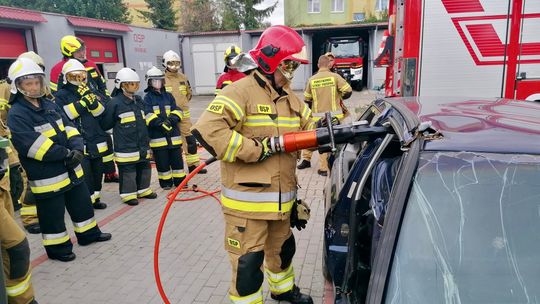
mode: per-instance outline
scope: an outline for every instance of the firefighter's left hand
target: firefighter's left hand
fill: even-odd
[[[88,87],[86,83],[83,83],[78,86],[77,91],[81,97],[82,96],[83,96],[90,93],[90,89]]]
[[[310,217],[310,209],[308,205],[301,200],[296,200],[292,207],[290,219],[290,224],[292,228],[296,228],[300,231],[305,228],[308,221]]]
[[[270,138],[266,137],[261,140],[254,139],[259,146],[259,143],[262,147],[261,153],[259,158],[257,162],[261,162],[273,155],[273,151],[270,148],[269,143],[269,139]]]
[[[327,120],[324,118],[322,118],[317,121],[316,126],[317,128],[326,127],[327,127]],[[338,125],[340,122],[338,118],[333,116],[332,117],[331,122],[332,126]]]

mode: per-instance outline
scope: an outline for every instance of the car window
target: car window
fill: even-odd
[[[407,204],[387,286],[386,303],[537,303],[540,298],[540,156],[480,153],[436,152],[422,154]]]

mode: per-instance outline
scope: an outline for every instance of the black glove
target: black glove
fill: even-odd
[[[87,95],[87,94],[92,93],[91,92],[89,88],[85,82],[77,87],[77,91],[81,97],[82,96]]]
[[[169,120],[167,119],[160,123],[160,127],[162,128],[164,132],[168,134],[168,133],[172,132],[173,129]]]
[[[80,151],[76,150],[72,150],[70,151],[69,151],[64,160],[65,166],[71,169],[72,169],[80,165],[84,157],[83,153]]]
[[[320,119],[319,119],[316,124],[316,127],[319,128],[323,127],[327,127],[327,121],[324,117]],[[338,125],[340,123],[337,117],[332,116],[331,122],[332,124],[332,126]]]
[[[273,155],[273,151],[270,149],[269,142],[269,138],[267,137],[260,139],[254,139],[254,140],[256,143],[256,145],[261,145],[262,148],[260,156],[258,160],[258,162],[261,162]]]
[[[306,204],[301,200],[296,200],[292,207],[290,219],[290,224],[292,228],[296,228],[300,231],[305,228],[308,221],[310,217],[310,209],[308,205]]]

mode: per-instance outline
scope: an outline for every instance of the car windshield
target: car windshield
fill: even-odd
[[[401,228],[386,295],[386,303],[540,303],[540,156],[501,154],[453,152],[423,153],[411,190]]]
[[[333,53],[336,58],[349,58],[358,57],[359,55],[359,45],[358,41],[352,41],[350,42],[333,43],[332,45],[331,52]]]

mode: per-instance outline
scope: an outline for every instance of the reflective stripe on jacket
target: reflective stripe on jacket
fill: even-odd
[[[351,86],[338,74],[332,72],[325,68],[320,68],[319,71],[308,80],[304,93],[304,100],[312,102],[313,117],[320,117],[325,112],[331,112],[333,116],[337,116],[339,118],[343,117],[343,110],[341,106],[342,101],[342,97],[344,94],[352,92]]]
[[[72,185],[82,182],[83,171],[80,166],[74,169],[67,169],[64,163],[65,158],[69,150],[76,150],[83,151],[83,142],[82,138],[77,130],[59,107],[47,98],[40,98],[40,107],[36,108],[22,96],[18,94],[8,114],[8,125],[11,131],[13,144],[19,154],[21,164],[27,173],[31,189],[36,197],[46,197],[56,195],[70,189]]]
[[[181,110],[177,108],[174,98],[170,93],[164,91],[158,92],[151,90],[144,96],[144,101],[146,120],[150,141],[150,147],[153,149],[178,148],[182,143],[178,124],[183,117]],[[172,129],[171,132],[167,132],[159,125],[168,118]]]
[[[279,153],[261,162],[257,162],[263,148],[253,139],[271,136],[278,136],[288,132],[310,129],[314,126],[310,110],[304,102],[298,99],[288,86],[283,91],[281,95],[273,89],[269,81],[257,71],[252,74],[227,86],[209,105],[209,106],[191,130],[200,134],[204,141],[213,148],[221,162],[222,202],[226,213],[249,218],[270,220],[287,218],[296,197],[297,183],[295,168],[297,157],[296,153]]]

